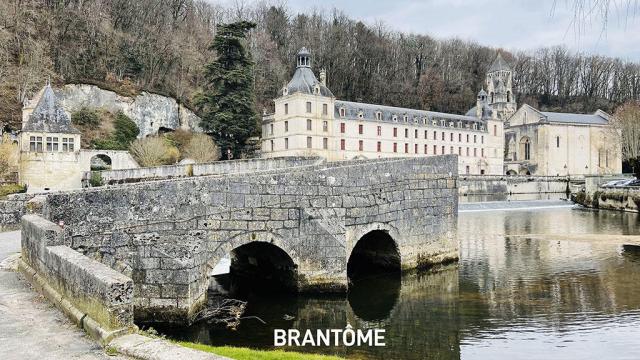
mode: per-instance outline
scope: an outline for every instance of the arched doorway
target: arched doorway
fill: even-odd
[[[400,253],[394,240],[386,231],[378,230],[374,230],[364,235],[357,243],[353,249],[347,263],[347,274],[350,282],[356,281],[363,278],[383,273],[394,273],[399,275],[401,271]]]
[[[298,288],[297,266],[286,252],[277,246],[268,242],[254,241],[238,247],[231,251],[227,286],[230,296],[240,298],[247,298],[254,294],[272,294],[297,292]]]
[[[90,160],[90,170],[93,171],[110,170],[112,167],[112,160],[108,155],[104,154],[97,154],[99,155],[94,155]]]

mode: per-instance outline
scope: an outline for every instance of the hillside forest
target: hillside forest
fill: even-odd
[[[290,77],[295,66],[294,55],[304,45],[312,51],[314,69],[326,68],[328,86],[338,98],[343,99],[456,113],[463,113],[472,106],[485,74],[498,49],[459,39],[439,39],[429,35],[401,33],[384,23],[364,24],[337,10],[296,14],[281,3],[265,2],[249,5],[239,2],[229,7],[199,0],[2,0],[0,4],[0,121],[5,128],[19,128],[21,104],[43,86],[49,76],[56,85],[68,83],[90,83],[128,96],[143,90],[172,96],[185,105],[194,108],[194,100],[205,84],[205,65],[218,56],[210,47],[218,24],[244,20],[257,24],[248,34],[248,46],[254,65],[255,110],[259,113],[272,107],[272,100]],[[611,112],[620,104],[631,99],[640,99],[640,64],[605,56],[574,53],[562,47],[513,52],[502,48],[503,55],[514,68],[514,91],[520,104],[525,103],[547,110],[590,112],[598,108]]]

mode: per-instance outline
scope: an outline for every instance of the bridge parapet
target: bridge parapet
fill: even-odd
[[[458,250],[455,235],[457,212],[457,158],[453,155],[435,157],[365,160],[305,165],[260,172],[157,181],[51,194],[44,208],[45,216],[55,223],[65,222],[63,243],[133,278],[135,314],[138,319],[157,320],[190,319],[205,302],[209,271],[217,262],[242,245],[254,242],[269,243],[283,250],[291,259],[297,270],[297,288],[301,291],[344,291],[348,288],[347,261],[356,243],[368,233],[377,230],[388,233],[397,245],[403,270],[458,259]]]

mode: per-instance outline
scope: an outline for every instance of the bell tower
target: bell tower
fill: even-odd
[[[501,120],[506,121],[515,113],[517,106],[513,92],[513,72],[509,64],[505,61],[499,52],[495,59],[487,72],[485,84],[488,95],[488,102],[496,113],[497,117]]]

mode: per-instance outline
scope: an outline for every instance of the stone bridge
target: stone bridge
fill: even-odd
[[[42,209],[42,216],[55,224],[65,225],[62,234],[64,244],[133,279],[135,318],[145,321],[189,321],[206,302],[212,269],[223,259],[230,259],[232,272],[262,281],[275,281],[295,291],[343,292],[348,289],[350,277],[374,267],[400,270],[429,266],[458,259],[458,247],[456,238],[457,204],[457,159],[454,154],[434,157],[366,160],[301,165],[292,158],[290,165],[267,170],[153,181],[48,194]]]

